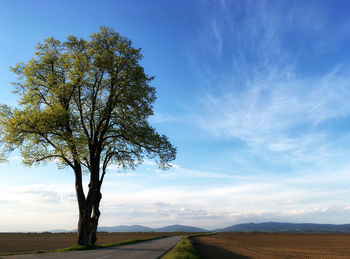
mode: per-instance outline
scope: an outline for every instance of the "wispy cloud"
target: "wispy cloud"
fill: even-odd
[[[272,156],[275,161],[277,156],[293,163],[320,162],[325,157],[332,159],[349,154],[344,143],[350,138],[345,131],[341,131],[332,125],[333,121],[346,120],[350,115],[350,105],[347,99],[350,94],[350,68],[344,64],[344,59],[333,61],[326,65],[322,63],[322,49],[331,47],[330,42],[326,46],[320,45],[325,35],[323,30],[328,26],[327,11],[320,6],[301,5],[297,7],[292,4],[277,2],[274,6],[268,1],[223,2],[223,5],[211,6],[211,11],[205,10],[209,15],[203,18],[203,26],[210,24],[199,37],[213,40],[200,41],[202,50],[192,55],[192,63],[197,53],[201,58],[193,65],[203,88],[202,94],[198,99],[198,103],[194,105],[193,120],[199,128],[218,138],[229,139],[238,139],[246,143],[250,151],[265,157]],[[209,57],[205,49],[212,49],[216,54],[215,60]],[[227,55],[221,56],[222,50]],[[302,46],[297,42],[302,41]]]
[[[176,166],[173,172],[162,175],[154,171],[129,173],[125,174],[109,174],[103,187],[103,198],[101,202],[101,209],[102,213],[100,225],[139,224],[154,226],[161,226],[171,224],[186,224],[208,228],[215,228],[243,222],[253,221],[258,222],[269,220],[300,222],[304,221],[326,223],[331,221],[335,223],[345,223],[347,213],[350,217],[348,198],[349,191],[345,184],[350,181],[349,170],[330,172],[325,172],[321,174],[295,175],[282,174],[253,176],[232,176],[196,171]],[[38,184],[9,187],[4,184],[0,185],[1,205],[2,209],[0,231],[41,231],[56,228],[72,229],[76,227],[78,217],[76,200],[72,184],[58,184],[46,185]],[[209,180],[204,184],[203,179]]]
[[[192,174],[192,170],[186,169],[179,166],[171,174],[172,179],[170,183],[167,174],[163,177],[157,173],[148,172],[147,180],[141,181],[132,176],[127,180],[116,180],[117,176],[106,183],[102,207],[103,213],[101,224],[109,225],[122,224],[143,224],[155,226],[178,223],[210,228],[251,221],[260,222],[269,220],[300,222],[313,222],[326,223],[331,221],[335,223],[346,223],[344,216],[347,212],[348,203],[347,199],[348,193],[346,183],[350,181],[349,170],[341,171],[331,171],[320,173],[312,173],[295,175],[281,174],[264,174],[260,176],[241,178],[237,176],[222,178],[220,174],[207,174],[198,170]],[[213,183],[201,185],[206,177]],[[150,179],[157,180],[158,186],[153,185]],[[213,179],[222,179],[218,185]],[[177,181],[182,182],[182,187],[178,186]]]
[[[167,97],[170,86],[179,88],[178,95],[172,95],[162,103],[157,103],[159,111],[149,121],[167,135],[178,148],[179,157],[171,169],[165,172],[158,171],[154,163],[147,160],[134,172],[123,172],[118,165],[111,165],[102,188],[101,214],[100,225],[141,224],[152,226],[161,226],[171,224],[185,224],[208,228],[221,227],[243,222],[282,221],[326,223],[345,223],[350,216],[349,190],[347,186],[350,181],[350,134],[347,129],[350,124],[350,69],[348,65],[350,32],[350,20],[338,17],[330,22],[331,2],[261,0],[229,1],[199,0],[192,18],[197,26],[199,11],[201,27],[190,27],[191,31],[199,33],[197,39],[190,37],[192,46],[185,45],[192,71],[181,75],[181,69],[168,72],[184,78],[177,83],[161,81],[167,85],[160,96]],[[19,160],[15,155],[7,166],[3,166],[1,172],[4,176],[0,185],[0,231],[37,231],[58,228],[72,229],[76,227],[78,212],[73,183],[73,173],[63,176],[53,184],[30,184],[38,181],[51,182],[46,173],[54,168],[51,164],[33,169],[31,179],[19,166]],[[16,180],[6,176],[12,170],[16,171]],[[84,186],[86,191],[88,175],[84,175]],[[65,180],[71,184],[62,184]]]
[[[231,91],[221,95],[215,95],[209,94],[201,100],[203,109],[195,116],[198,124],[201,128],[221,137],[234,137],[253,145],[264,146],[271,150],[280,151],[293,149],[316,143],[325,138],[326,131],[317,130],[317,126],[331,119],[347,117],[350,113],[350,105],[346,98],[350,93],[349,78],[338,74],[332,74],[313,81],[315,82],[272,78],[269,78],[248,84],[244,90],[236,91],[233,86]]]
[[[160,123],[173,122],[179,119],[173,115],[166,114],[160,113],[156,113],[154,116],[150,117],[150,122],[153,123],[157,124]]]
[[[0,202],[2,212],[0,215],[1,224],[0,225],[0,232],[13,231],[45,231],[55,228],[64,227],[70,229],[76,226],[77,214],[77,205],[74,191],[70,185],[61,184],[51,185],[34,184],[30,185],[20,185],[15,187],[1,186],[0,184],[0,193],[1,197],[5,197]]]
[[[182,188],[171,186],[150,188],[137,186],[119,190],[120,194],[109,195],[110,190],[106,189],[102,208],[104,213],[103,224],[112,225],[116,222],[132,224],[132,223],[149,224],[155,226],[174,223],[189,224],[204,227],[216,227],[243,222],[271,220],[300,222],[305,221],[329,222],[334,216],[336,220],[332,222],[345,223],[344,219],[337,218],[337,214],[346,212],[348,204],[346,200],[348,193],[347,189],[343,189],[342,182],[350,180],[348,175],[335,174],[331,180],[329,175],[319,176],[317,183],[313,183],[301,176],[297,178],[292,176],[276,177],[271,176],[264,179],[251,180],[250,183],[235,183],[231,181],[226,185],[218,187],[213,186],[204,188],[196,187],[186,184]],[[338,186],[337,190],[327,187],[331,185]],[[118,197],[118,203],[111,197]]]

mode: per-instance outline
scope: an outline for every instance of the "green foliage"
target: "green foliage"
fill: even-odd
[[[165,255],[161,258],[164,259],[198,259],[199,257],[198,253],[197,252],[191,242],[189,237],[187,236],[186,236],[172,249]]]
[[[160,168],[168,168],[171,160],[175,159],[176,150],[164,135],[159,135],[149,124],[147,118],[153,114],[153,104],[155,100],[155,88],[149,85],[153,78],[146,75],[139,62],[142,58],[140,50],[132,47],[130,40],[121,36],[113,30],[102,26],[99,32],[92,34],[89,40],[80,39],[69,35],[64,43],[50,37],[37,45],[34,58],[25,63],[20,63],[10,69],[18,76],[18,82],[14,83],[15,93],[20,96],[18,108],[11,108],[5,105],[0,105],[0,119],[2,152],[0,158],[2,162],[12,150],[17,149],[21,152],[24,164],[29,166],[48,161],[55,161],[60,167],[69,166],[73,168],[80,164],[88,173],[96,163],[105,171],[109,163],[117,164],[122,168],[133,168],[142,162],[145,157],[156,160]]]

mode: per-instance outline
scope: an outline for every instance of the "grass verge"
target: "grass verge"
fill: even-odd
[[[177,244],[166,254],[161,258],[164,259],[199,259],[198,253],[197,252],[192,244],[190,240],[190,236],[186,236]]]
[[[56,250],[56,252],[71,251],[78,251],[85,250],[98,249],[116,246],[129,244],[141,242],[145,241],[154,240],[166,237],[168,236],[158,236],[160,237],[145,238],[128,240],[119,242],[110,243],[97,245],[91,246],[83,246],[77,245],[70,247]]]
[[[55,252],[76,251],[88,250],[106,248],[110,247],[123,245],[135,243],[163,238],[169,236],[167,235],[163,235],[165,236],[161,236],[149,238],[145,238],[135,239],[118,242],[103,244],[90,246],[86,246],[76,245],[69,247],[60,249],[50,250],[38,250],[26,252],[18,252],[0,253],[0,256],[10,255],[31,254],[42,253]]]

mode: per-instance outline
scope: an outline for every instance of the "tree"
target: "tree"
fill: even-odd
[[[101,187],[109,164],[116,164],[125,169],[129,168],[133,169],[146,158],[155,159],[161,169],[165,169],[170,166],[169,162],[175,159],[176,151],[166,136],[158,134],[146,119],[153,114],[153,104],[155,100],[155,88],[149,85],[153,77],[147,76],[139,62],[142,58],[140,50],[132,47],[131,41],[109,28],[101,27],[99,32],[92,34],[89,40],[80,39],[69,35],[64,43],[51,37],[36,46],[35,58],[26,63],[20,63],[11,69],[18,77],[18,82],[14,83],[16,92],[20,97],[18,108],[1,105],[0,123],[1,129],[2,159],[6,159],[9,153],[16,149],[20,151],[25,165],[30,166],[50,161],[58,164],[59,168],[69,166],[75,173],[75,187],[79,210],[78,232],[77,243],[81,245],[93,245],[96,241],[96,231],[100,215]],[[82,173],[90,174],[90,180],[86,196],[82,182]]]

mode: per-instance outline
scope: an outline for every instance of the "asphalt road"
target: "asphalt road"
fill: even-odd
[[[74,251],[55,253],[31,254],[23,255],[1,256],[0,258],[13,259],[19,258],[20,259],[31,259],[35,258],[44,259],[59,259],[63,258],[66,259],[70,258],[79,259],[110,259],[114,258],[123,259],[154,259],[159,258],[163,255],[170,249],[179,241],[181,240],[182,236],[173,236],[169,237],[159,239],[147,241],[126,245],[117,246],[108,248],[92,250],[78,251]]]

